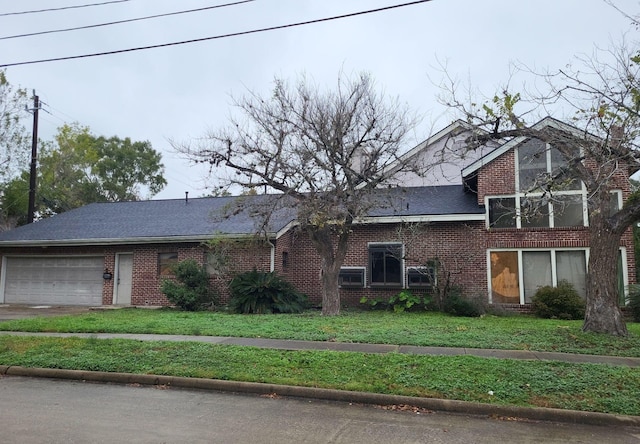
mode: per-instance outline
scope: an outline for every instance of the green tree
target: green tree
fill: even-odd
[[[44,217],[66,211],[94,202],[104,202],[143,199],[143,187],[146,187],[148,197],[157,194],[166,184],[163,174],[164,167],[161,162],[161,155],[152,148],[149,142],[132,142],[129,138],[121,139],[117,137],[106,138],[94,136],[87,127],[75,124],[61,126],[53,142],[43,143],[38,161],[38,183],[36,205],[38,213]],[[24,188],[24,182],[28,182],[28,174],[25,173],[11,183],[11,189],[16,191],[6,196],[3,204],[10,206],[16,213],[26,212],[26,207],[19,191]]]
[[[6,207],[5,202],[7,193],[12,195],[11,202],[22,196],[16,194],[18,191],[15,186],[8,190],[8,185],[12,182],[11,178],[27,166],[29,138],[22,121],[26,114],[25,109],[27,105],[27,95],[26,90],[14,87],[9,83],[4,70],[0,70],[0,195],[2,199],[2,208],[0,208],[0,232],[14,227],[20,218],[17,214],[19,206]],[[28,185],[25,194],[25,199],[28,193]],[[27,200],[25,200],[24,209],[27,205]]]
[[[14,87],[9,83],[4,70],[0,70],[0,183],[4,183],[11,174],[14,174],[22,168],[27,158],[29,137],[22,122],[27,104],[27,95],[26,90]]]

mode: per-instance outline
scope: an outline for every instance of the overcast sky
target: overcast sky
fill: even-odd
[[[349,75],[365,71],[371,74],[381,91],[406,103],[425,118],[415,130],[415,143],[444,127],[454,118],[436,100],[441,63],[446,62],[449,73],[489,95],[508,80],[511,62],[541,69],[557,69],[575,61],[575,55],[591,55],[595,45],[606,48],[626,34],[633,41],[638,36],[628,20],[603,0],[437,0],[428,2],[370,14],[285,29],[136,52],[9,67],[6,73],[11,83],[36,91],[48,112],[40,113],[39,135],[44,139],[51,139],[61,124],[75,122],[88,126],[97,135],[129,137],[135,140],[149,140],[162,155],[168,187],[153,198],[183,198],[186,190],[193,197],[204,194],[204,173],[174,153],[167,139],[186,140],[225,125],[232,110],[230,97],[243,95],[248,89],[268,96],[275,76],[294,81],[303,72],[319,85],[334,86],[341,71]],[[82,30],[0,40],[0,65],[12,63],[103,52],[196,39],[314,20],[404,3],[410,0],[256,0],[242,4],[168,17]],[[231,3],[235,0],[131,0],[98,6],[30,14],[3,15],[9,13],[103,2],[107,0],[25,0],[18,2],[0,1],[0,37],[90,25]],[[633,15],[640,12],[638,0],[613,0],[618,7]]]

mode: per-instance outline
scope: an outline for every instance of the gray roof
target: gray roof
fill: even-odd
[[[235,208],[238,197],[221,197],[188,199],[137,201],[133,202],[95,203],[20,227],[0,234],[0,246],[25,245],[75,245],[194,241],[207,239],[216,235],[238,236],[255,234],[259,228],[249,212],[249,204],[259,204],[271,196],[246,196],[241,199],[250,200],[244,209],[239,209],[227,217],[221,217],[230,208]],[[475,194],[465,193],[460,185],[452,186],[397,188],[389,189],[392,204],[371,212],[371,218],[395,216],[399,217],[425,215],[481,215],[485,211],[477,205]],[[281,209],[275,213],[267,230],[274,235],[296,219],[292,210]]]

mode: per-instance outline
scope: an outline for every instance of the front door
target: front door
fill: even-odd
[[[116,268],[114,292],[114,297],[113,304],[122,305],[131,305],[132,278],[133,260],[133,254],[129,253],[121,253],[116,255]]]

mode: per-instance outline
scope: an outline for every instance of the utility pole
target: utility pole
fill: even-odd
[[[30,184],[29,191],[28,214],[27,223],[32,223],[34,220],[35,206],[36,188],[37,166],[37,152],[38,130],[38,112],[40,107],[39,98],[33,89],[34,100],[33,109],[33,120],[32,143],[32,147],[30,167]]]

